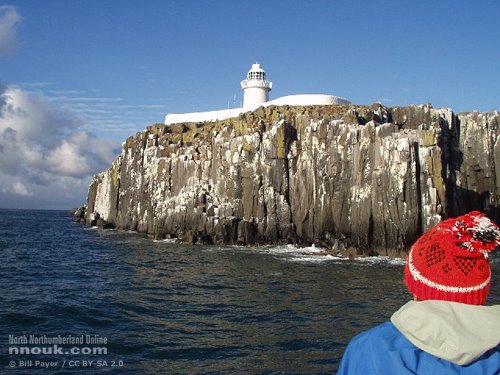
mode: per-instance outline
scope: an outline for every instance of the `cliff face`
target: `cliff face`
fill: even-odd
[[[471,113],[456,115],[450,110],[421,106],[387,108],[377,104],[370,106],[339,105],[300,107],[268,107],[244,114],[237,118],[212,123],[164,125],[154,125],[126,140],[122,152],[110,169],[94,177],[89,190],[85,220],[89,224],[106,225],[143,232],[158,238],[172,236],[191,242],[241,244],[290,242],[309,243],[337,248],[352,246],[364,252],[395,253],[407,248],[422,232],[443,218],[475,209],[486,211],[497,220],[500,195],[500,169],[499,114]]]

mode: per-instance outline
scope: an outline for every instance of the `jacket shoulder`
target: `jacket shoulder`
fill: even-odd
[[[409,342],[396,328],[391,322],[386,322],[370,329],[356,336],[351,340],[346,349],[339,368],[338,374],[389,374],[397,369],[391,368],[394,365],[393,361],[388,361],[391,355],[401,349],[412,350],[417,349],[414,345]]]
[[[499,346],[489,351],[476,361],[466,366],[461,366],[436,357],[423,351],[414,345],[391,323],[387,322],[372,328],[354,337],[347,347],[339,367],[338,374],[396,374],[400,375],[407,374],[426,374],[430,373],[449,374],[495,374],[500,373],[500,357]]]

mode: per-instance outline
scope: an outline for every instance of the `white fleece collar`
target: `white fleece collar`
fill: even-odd
[[[416,346],[426,352],[459,365],[466,365],[474,361],[487,351],[497,346],[500,342],[500,305],[494,306],[478,306],[446,301],[428,300],[430,301],[410,301],[391,316],[391,321],[406,338]]]

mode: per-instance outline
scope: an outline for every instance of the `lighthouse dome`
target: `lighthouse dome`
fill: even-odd
[[[251,65],[251,69],[248,71],[247,76],[247,80],[265,80],[265,76],[266,74],[264,70],[260,64],[256,63]]]

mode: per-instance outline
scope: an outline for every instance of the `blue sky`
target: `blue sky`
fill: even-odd
[[[0,1],[0,106],[3,159],[0,163],[0,207],[63,208],[83,204],[91,175],[106,168],[117,153],[121,142],[150,124],[163,121],[164,114],[221,109],[240,104],[242,95],[239,85],[252,63],[261,62],[273,84],[270,98],[291,94],[320,93],[342,96],[357,104],[368,104],[379,101],[387,105],[432,103],[435,107],[450,107],[457,112],[473,110],[488,111],[500,109],[500,31],[498,27],[500,1],[272,1],[207,1],[61,0],[39,1]],[[19,109],[7,116],[7,108]]]

